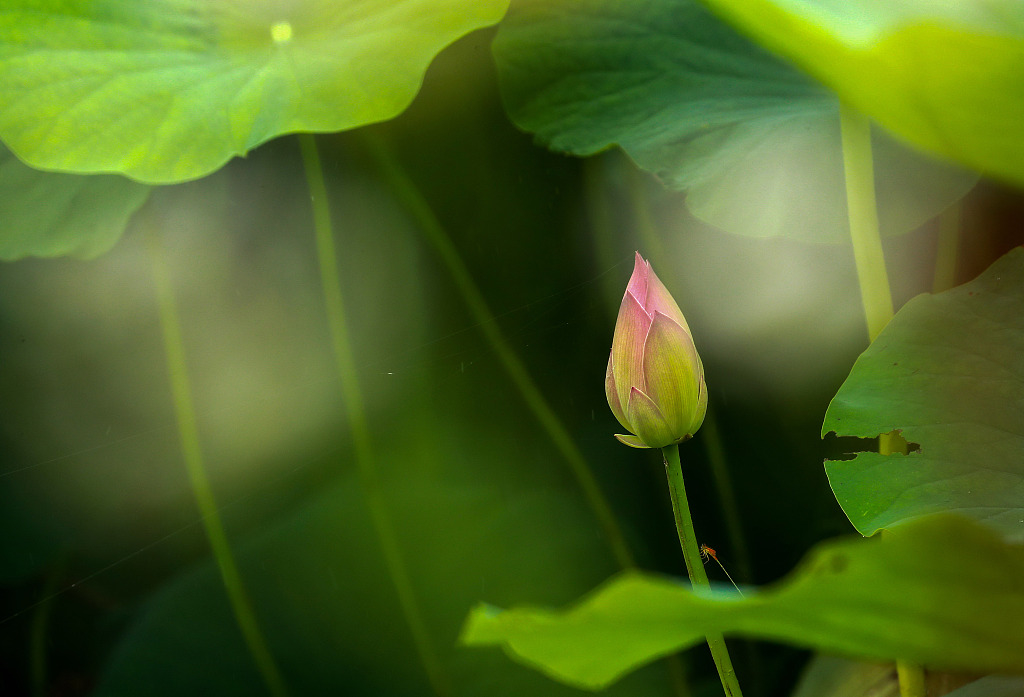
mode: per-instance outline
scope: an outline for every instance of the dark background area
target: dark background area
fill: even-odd
[[[637,248],[651,261],[687,316],[705,366],[718,447],[706,427],[681,450],[696,530],[740,582],[765,585],[785,575],[815,541],[853,531],[828,488],[821,460],[866,445],[819,437],[824,411],[867,342],[851,248],[742,238],[709,227],[687,214],[682,193],[667,191],[616,151],[583,161],[548,152],[511,125],[502,110],[488,48],[491,32],[476,32],[440,54],[413,106],[396,120],[366,129],[389,144],[450,235],[504,333],[592,467],[643,569],[683,575],[659,453],[626,449],[611,437],[619,428],[605,404],[602,381],[617,309]],[[209,694],[247,694],[253,680],[223,604],[180,457],[145,242],[137,226],[99,260],[25,260],[0,270],[0,694],[31,694],[33,657],[46,656],[41,694],[182,694],[191,679]],[[295,694],[426,694],[426,689],[360,501],[319,287],[308,198],[295,139],[285,136],[198,182],[163,188],[153,196],[178,294],[203,446],[223,516]],[[573,694],[495,653],[456,648],[453,640],[471,603],[567,603],[617,570],[570,470],[502,370],[450,276],[366,155],[364,132],[318,136],[326,171],[349,318],[378,461],[423,606],[456,677],[457,694]],[[1024,237],[1021,194],[984,180],[964,199],[958,282],[972,278]],[[934,223],[885,243],[896,306],[930,288],[937,230]],[[741,680],[752,697],[787,695],[807,654],[760,642],[735,654]],[[735,496],[744,550],[735,549],[708,455],[721,446]],[[697,695],[720,690],[705,648],[687,654]],[[623,683],[624,693],[667,694],[658,668]]]

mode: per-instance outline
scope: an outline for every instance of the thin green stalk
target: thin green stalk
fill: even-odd
[[[566,461],[582,489],[603,530],[618,563],[624,568],[635,568],[635,562],[610,506],[579,449],[535,384],[523,364],[504,338],[489,308],[453,244],[419,190],[379,140],[367,138],[370,153],[395,194],[405,205],[447,268],[474,318],[507,373],[525,401]]]
[[[47,693],[47,628],[53,599],[48,598],[39,605],[32,618],[30,634],[30,670],[31,692],[34,697],[44,697]],[[52,595],[53,590],[48,590],[47,595]]]
[[[926,693],[925,674],[921,666],[904,661],[897,661],[897,674],[901,697],[925,697]]]
[[[625,569],[635,568],[635,562],[614,516],[583,456],[554,412],[546,402],[524,366],[504,338],[482,296],[452,243],[423,196],[383,144],[375,139],[367,138],[369,150],[394,192],[404,203],[448,269],[485,336],[526,403],[568,463],[601,525],[617,562]],[[677,697],[687,697],[691,694],[685,666],[678,656],[670,656],[665,659],[671,685]]]
[[[62,560],[50,573],[42,591],[43,599],[36,609],[31,620],[30,635],[30,673],[31,689],[33,697],[44,697],[48,692],[47,688],[48,678],[48,656],[47,645],[49,621],[56,594],[60,585],[60,580],[64,570],[64,564]]]
[[[843,104],[840,110],[841,129],[849,222],[859,283],[868,326],[869,340],[874,340],[894,314],[888,277],[886,271],[878,222],[875,193],[870,125],[868,118]]]
[[[870,342],[874,340],[894,315],[891,293],[886,270],[878,222],[874,181],[870,125],[869,119],[845,104],[841,104],[840,116],[849,220],[861,293],[866,315]],[[924,697],[924,683],[923,670],[918,666],[897,660],[897,669],[902,697]],[[879,436],[879,450],[880,454],[907,453],[907,444],[897,431]]]
[[[170,274],[156,230],[151,228],[148,235],[148,245],[150,253],[169,378],[175,410],[180,444],[191,486],[199,509],[206,534],[219,570],[234,615],[250,654],[270,693],[275,697],[288,697],[288,689],[259,627],[252,604],[245,589],[219,514],[212,488],[204,465],[187,371],[181,327]]]
[[[670,445],[662,449],[677,532],[689,577],[694,586],[709,587],[709,583],[697,543],[685,490],[678,445]],[[706,639],[727,697],[743,697],[723,636],[718,633],[707,635]]]
[[[962,207],[961,202],[957,201],[938,216],[938,233],[936,258],[932,292],[937,293],[950,289],[955,285]]]
[[[751,577],[751,570],[749,554],[743,534],[741,520],[723,444],[713,408],[710,404],[701,429],[701,438],[705,445],[708,459],[713,477],[720,510],[725,522],[727,535],[742,579],[749,581]],[[644,175],[631,163],[622,158],[619,161],[626,174],[635,227],[640,239],[649,252],[648,258],[660,266],[667,263],[666,253],[651,213],[644,185]],[[746,644],[749,664],[759,671],[759,661],[750,644]],[[722,567],[727,577],[729,573]]]
[[[750,580],[750,566],[749,555],[743,535],[739,509],[734,493],[725,452],[712,409],[710,405],[701,430],[701,438],[705,444],[715,483],[719,506],[725,521],[730,544],[737,562],[741,578]],[[651,213],[645,188],[645,175],[623,156],[616,161],[626,177],[634,227],[648,252],[645,256],[659,266],[668,263],[667,255]]]
[[[346,322],[344,306],[324,176],[314,136],[301,133],[298,137],[313,210],[317,256],[329,328],[359,475],[383,556],[421,662],[434,692],[441,697],[452,694],[449,680],[436,651],[417,601],[410,575],[403,558],[376,466]]]
[[[617,262],[612,242],[615,226],[606,185],[608,161],[601,157],[591,157],[584,160],[584,183],[590,228],[593,232],[594,247],[599,269],[608,269]],[[679,697],[688,697],[691,693],[685,664],[681,656],[677,654],[666,657],[666,664],[674,692]],[[609,308],[616,308],[621,299],[622,287],[608,278],[603,286]]]
[[[707,457],[715,484],[716,493],[721,513],[725,522],[726,532],[737,568],[738,577],[749,583],[752,579],[750,556],[743,533],[739,507],[736,499],[721,433],[718,427],[714,406],[709,403],[705,417],[700,429],[700,437],[705,445]],[[741,661],[745,661],[748,677],[758,686],[764,673],[762,659],[756,643],[748,641],[742,641],[733,647],[739,650],[738,654]],[[722,570],[728,578],[728,573],[723,566]]]

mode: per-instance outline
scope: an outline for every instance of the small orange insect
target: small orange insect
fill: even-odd
[[[717,553],[714,549],[705,544],[700,544],[700,553],[705,565],[709,559],[713,559],[723,571],[730,582],[736,589],[740,596],[744,595],[718,558]]]

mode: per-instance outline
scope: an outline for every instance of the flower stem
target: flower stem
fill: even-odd
[[[617,561],[624,568],[634,568],[636,564],[610,506],[579,449],[534,382],[526,368],[505,339],[491,311],[452,242],[423,196],[383,143],[367,136],[368,149],[392,190],[405,205],[447,268],[474,318],[516,388],[570,467],[601,526]]]
[[[709,587],[709,583],[703,564],[696,539],[683,481],[678,445],[670,445],[662,449],[677,532],[689,577],[694,586]],[[722,633],[708,634],[706,638],[727,697],[743,697]]]
[[[749,556],[742,531],[742,526],[722,439],[717,425],[713,407],[709,405],[700,433],[700,437],[705,446],[715,484],[720,508],[725,521],[730,545],[738,566],[741,579],[750,580]],[[670,266],[669,256],[657,231],[657,227],[651,212],[650,198],[645,185],[649,175],[643,172],[623,155],[612,161],[621,172],[627,183],[627,197],[631,205],[632,224],[647,252],[647,258],[660,267]],[[608,192],[600,190],[596,185],[592,185],[587,197],[604,202],[608,200]],[[613,307],[617,308],[620,297],[616,295]]]
[[[587,157],[583,162],[583,180],[589,225],[594,243],[593,248],[598,268],[605,269],[613,267],[617,262],[613,237],[620,226],[613,220],[612,209],[614,204],[607,190],[607,172],[609,165],[607,157]],[[689,697],[692,693],[689,684],[686,665],[681,654],[675,654],[666,657],[665,661],[673,691],[679,697]],[[621,299],[622,290],[619,282],[607,276],[603,289],[606,296],[606,307],[617,307]],[[613,310],[610,318],[614,321],[615,315]]]
[[[441,697],[451,694],[450,682],[438,657],[416,598],[410,575],[401,552],[393,522],[388,511],[375,461],[348,333],[324,175],[314,135],[300,133],[298,138],[313,209],[316,246],[322,287],[334,354],[361,483],[385,562],[418,654],[434,693]]]
[[[245,589],[225,532],[205,466],[201,449],[185,359],[185,354],[178,311],[169,270],[166,263],[165,254],[155,229],[150,228],[147,235],[164,343],[166,361],[176,416],[180,444],[190,482],[200,513],[205,531],[220,573],[231,607],[247,648],[269,691],[275,697],[285,697],[289,694],[284,680],[259,627],[251,601]]]
[[[869,340],[873,341],[892,318],[894,313],[878,222],[874,183],[873,160],[869,119],[844,103],[840,105],[840,117],[849,221],[858,275],[868,328]],[[924,697],[924,683],[923,670],[918,666],[897,660],[897,669],[902,697]],[[907,443],[896,430],[879,436],[879,450],[880,454],[907,453]]]

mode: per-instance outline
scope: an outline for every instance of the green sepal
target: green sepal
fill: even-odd
[[[642,449],[647,449],[651,447],[647,445],[639,438],[633,435],[619,434],[615,434],[615,438],[620,442],[630,447]]]

